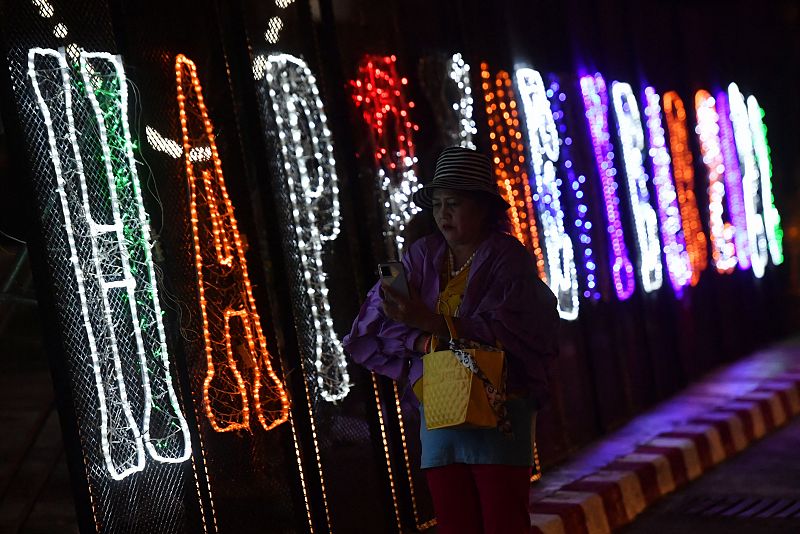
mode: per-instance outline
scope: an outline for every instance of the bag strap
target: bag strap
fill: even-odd
[[[443,316],[447,325],[448,330],[450,335],[450,340],[452,341],[458,338],[456,330],[453,319],[453,317],[445,314]]]

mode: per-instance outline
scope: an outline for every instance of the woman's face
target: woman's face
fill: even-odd
[[[433,204],[433,215],[438,227],[450,245],[470,244],[482,238],[484,231],[484,220],[487,214],[486,206],[471,196],[458,191],[443,189],[435,189],[432,194]]]

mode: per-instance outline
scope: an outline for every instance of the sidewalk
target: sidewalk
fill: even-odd
[[[610,532],[626,524],[662,496],[695,479],[717,464],[738,453],[800,412],[800,339],[761,351],[715,372],[668,400],[630,421],[627,425],[585,449],[557,468],[545,471],[543,479],[531,488],[532,534],[600,534]]]

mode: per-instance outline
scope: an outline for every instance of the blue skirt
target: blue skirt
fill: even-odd
[[[494,428],[489,429],[451,428],[427,430],[423,406],[420,404],[420,435],[422,452],[421,465],[423,469],[459,463],[472,464],[494,464],[524,466],[533,466],[532,418],[536,411],[536,403],[532,399],[508,399],[506,404],[512,428],[512,435],[506,435]]]

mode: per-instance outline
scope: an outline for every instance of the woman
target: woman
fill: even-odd
[[[439,534],[492,533],[515,534],[529,531],[528,499],[533,415],[547,398],[547,363],[556,354],[558,318],[554,294],[539,280],[532,257],[522,244],[506,232],[508,205],[494,186],[490,159],[476,151],[459,147],[446,148],[438,159],[433,181],[414,195],[416,205],[432,210],[438,231],[413,243],[403,260],[411,292],[408,298],[378,283],[371,290],[344,344],[354,361],[396,380],[407,377],[412,384],[422,376],[422,355],[450,336],[443,314],[451,315],[459,338],[503,347],[507,361],[507,409],[512,429],[510,437],[497,429],[426,429],[423,406],[421,412],[422,467],[426,475],[436,511]]]

